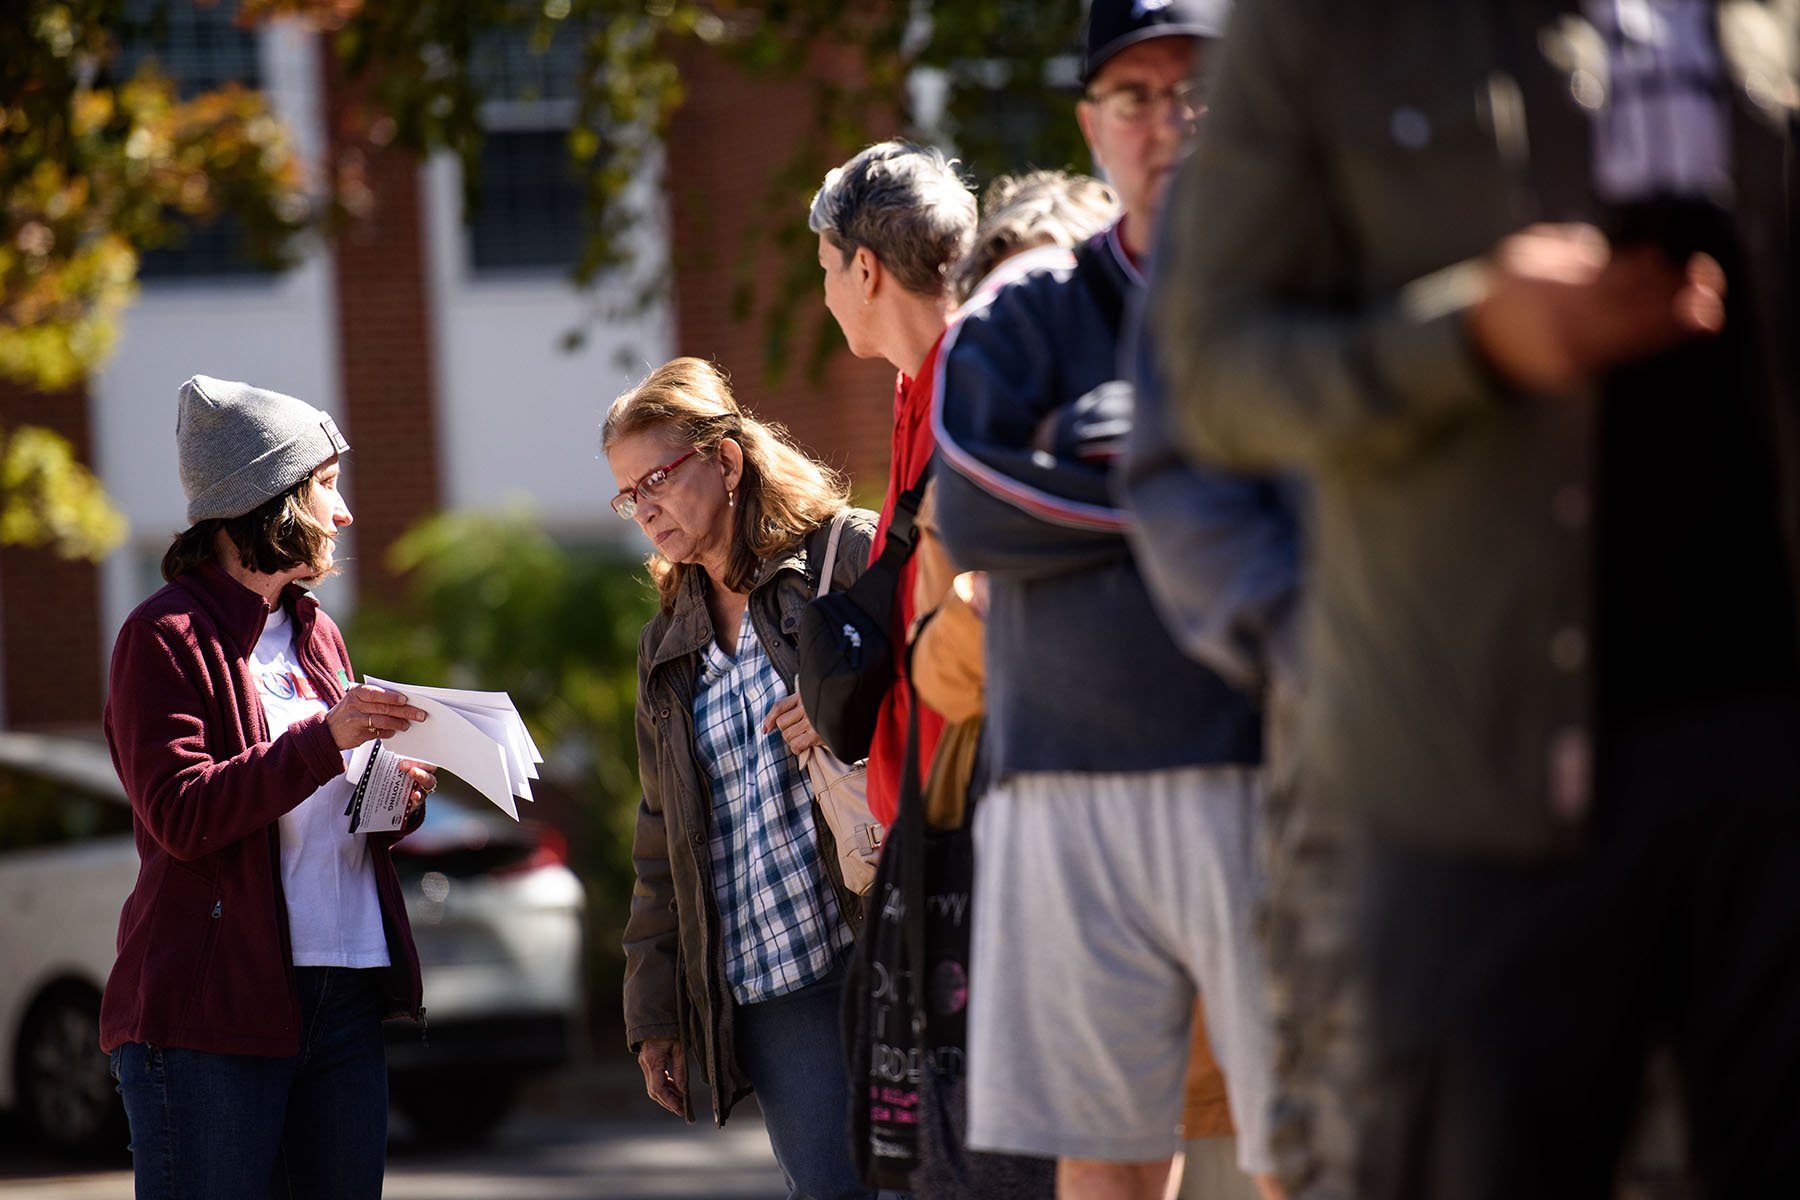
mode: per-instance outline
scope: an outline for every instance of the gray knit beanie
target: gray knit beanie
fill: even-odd
[[[292,488],[327,460],[350,449],[330,416],[296,398],[245,384],[196,375],[179,388],[176,436],[181,480],[187,500],[187,518],[190,526],[207,519],[240,517]]]

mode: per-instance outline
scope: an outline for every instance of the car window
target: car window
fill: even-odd
[[[75,785],[13,766],[0,766],[0,853],[10,852],[131,831],[130,808],[116,797],[94,793]]]

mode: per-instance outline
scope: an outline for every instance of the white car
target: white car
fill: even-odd
[[[584,1026],[582,975],[585,894],[565,862],[560,834],[535,824],[516,824],[446,775],[427,808],[427,821],[394,851],[422,965],[427,1024],[391,1023],[388,1030],[391,1097],[422,1141],[464,1141],[484,1135],[509,1112],[521,1076],[565,1061]],[[0,731],[0,1111],[12,1110],[41,1144],[76,1154],[118,1150],[126,1144],[123,1114],[98,1038],[99,996],[113,961],[118,915],[138,873],[129,810],[104,746],[74,739]]]

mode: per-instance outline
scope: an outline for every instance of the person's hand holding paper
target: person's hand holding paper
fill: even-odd
[[[387,751],[439,767],[459,776],[507,814],[518,820],[514,795],[530,798],[527,777],[537,773],[524,759],[525,749],[538,756],[505,694],[477,693],[484,701],[479,705],[451,704],[440,695],[465,701],[471,694],[389,682],[365,676],[366,682],[405,693],[409,702],[427,711],[428,719],[389,736],[380,743]],[[361,747],[350,763],[350,775],[359,778],[374,743]],[[518,724],[518,735],[509,727]]]

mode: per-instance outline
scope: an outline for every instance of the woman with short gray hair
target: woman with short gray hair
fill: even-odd
[[[827,174],[810,207],[809,227],[818,234],[825,303],[857,357],[886,359],[898,369],[890,479],[869,559],[879,558],[899,500],[919,483],[932,453],[929,413],[937,343],[954,314],[957,301],[949,284],[951,271],[970,245],[977,221],[976,200],[950,160],[939,150],[896,140],[869,146]],[[896,681],[882,705],[868,756],[868,798],[872,815],[885,826],[893,824],[910,709],[903,663],[896,663]],[[911,619],[912,565],[902,566],[894,605],[903,629]],[[940,717],[921,709],[919,754],[928,762],[942,728]]]
[[[927,299],[945,294],[949,268],[962,257],[972,236],[976,217],[975,200],[950,160],[939,150],[900,141],[889,141],[869,146],[829,173],[811,202],[809,228],[838,251],[842,268],[849,268],[863,249],[906,291]],[[903,372],[917,366],[916,361],[893,364]]]

